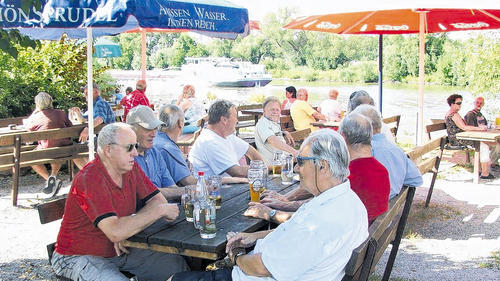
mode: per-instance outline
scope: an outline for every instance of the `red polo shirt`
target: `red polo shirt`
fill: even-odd
[[[125,123],[128,112],[133,108],[139,105],[151,106],[148,99],[143,91],[137,89],[132,92],[124,97],[120,102],[120,103],[124,108],[124,113],[123,118]]]
[[[111,257],[116,256],[112,243],[107,237],[96,225],[103,219],[112,216],[124,217],[135,213],[136,209],[137,199],[146,202],[160,191],[151,183],[137,163],[134,164],[133,169],[123,175],[123,188],[118,187],[113,181],[98,156],[96,159],[86,165],[75,177],[66,201],[65,210],[56,245],[56,250],[59,254],[68,255],[89,255],[105,257]]]
[[[388,210],[389,201],[390,183],[387,169],[378,161],[373,157],[369,157],[367,158],[360,158],[352,160],[349,165],[350,174],[348,178],[350,181],[351,188],[359,197],[367,210],[369,223],[376,219],[376,217]]]

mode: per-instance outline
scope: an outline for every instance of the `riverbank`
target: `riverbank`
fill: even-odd
[[[435,186],[430,208],[423,208],[427,191],[425,187],[418,188],[415,197],[405,234],[396,259],[391,280],[404,281],[416,280],[435,281],[470,281],[497,280],[500,275],[500,239],[498,229],[500,229],[500,170],[492,171],[498,179],[489,181],[481,181],[479,185],[472,184],[472,175],[470,169],[455,167],[445,161],[441,166],[440,174]],[[0,280],[56,280],[47,262],[46,245],[55,241],[61,221],[40,225],[37,212],[30,206],[48,196],[39,192],[43,185],[42,180],[34,174],[28,174],[20,179],[21,186],[19,200],[20,207],[15,208],[10,205],[10,177],[0,177],[0,225],[2,229],[0,249]],[[389,251],[386,251],[370,280],[379,280]],[[63,174],[64,184],[61,194],[67,193],[69,189],[68,176]],[[430,175],[425,175],[424,186],[428,186]]]

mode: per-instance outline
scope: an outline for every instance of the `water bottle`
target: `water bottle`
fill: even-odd
[[[194,205],[194,223],[195,227],[199,229],[201,238],[206,239],[210,239],[216,237],[216,211],[214,201],[210,200],[204,177],[204,172],[198,172],[198,181],[196,187],[196,199]]]

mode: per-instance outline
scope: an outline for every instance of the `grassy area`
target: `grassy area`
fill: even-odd
[[[479,265],[481,268],[494,269],[500,270],[500,250],[496,250],[491,252],[491,256],[489,257],[490,261],[480,263]]]
[[[406,239],[421,239],[422,237],[418,232],[418,230],[423,228],[422,226],[429,222],[427,221],[438,219],[442,221],[446,221],[458,216],[462,214],[459,210],[453,207],[447,205],[441,204],[435,204],[431,203],[428,208],[425,208],[425,202],[421,201],[422,202],[414,202],[411,209],[403,237]]]

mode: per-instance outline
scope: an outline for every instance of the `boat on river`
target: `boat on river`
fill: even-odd
[[[182,71],[184,75],[195,76],[196,79],[205,79],[211,86],[222,87],[263,87],[272,81],[272,77],[271,74],[267,73],[264,65],[228,58],[216,57],[185,57],[186,63],[182,67]]]

